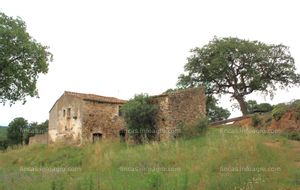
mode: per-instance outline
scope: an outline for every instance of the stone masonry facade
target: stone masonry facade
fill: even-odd
[[[78,144],[90,143],[100,139],[121,139],[126,140],[128,135],[126,128],[126,124],[120,112],[121,106],[127,102],[117,98],[71,92],[65,92],[54,104],[49,113],[48,143],[61,142],[63,143]],[[159,111],[156,118],[157,139],[160,140],[172,139],[177,125],[181,123],[189,124],[193,124],[200,118],[206,115],[205,110],[205,94],[203,88],[194,88],[192,89],[178,90],[178,91],[151,97],[151,103],[155,104],[159,106]]]
[[[119,109],[126,101],[111,97],[107,97],[90,94],[86,94],[71,92],[65,92],[56,102],[49,113],[49,127],[48,131],[49,137],[48,142],[50,143],[57,142],[81,144],[88,142],[92,142],[96,139],[105,138],[113,138],[118,137],[117,133],[125,127],[125,123],[122,117],[119,117]]]
[[[159,105],[159,111],[156,118],[156,127],[158,134],[158,140],[172,139],[176,133],[177,128],[176,128],[179,124],[194,125],[198,120],[206,115],[206,104],[205,93],[203,88],[191,88],[189,89],[181,90],[156,96],[152,96],[152,103],[158,105]]]

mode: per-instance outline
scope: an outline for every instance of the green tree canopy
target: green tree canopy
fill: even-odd
[[[25,142],[26,134],[28,127],[28,121],[21,117],[18,118],[15,118],[14,120],[10,122],[7,131],[7,137],[10,145],[13,145],[22,144]]]
[[[141,94],[139,95],[135,95],[135,97],[127,102],[126,104],[121,107],[121,111],[124,116],[124,118],[126,122],[128,130],[128,133],[133,139],[136,143],[141,143],[145,140],[152,140],[154,139],[156,135],[155,122],[155,115],[157,114],[158,110],[158,106],[151,104],[149,97],[147,94]]]
[[[205,86],[208,94],[230,94],[232,98],[236,99],[244,116],[247,112],[247,109],[245,101],[245,96],[254,92],[261,92],[272,97],[277,88],[288,88],[294,85],[298,85],[300,81],[300,75],[296,73],[295,64],[288,47],[281,44],[277,45],[267,44],[261,42],[255,41],[244,40],[236,38],[215,38],[202,48],[196,48],[191,50],[192,54],[188,59],[188,61],[184,67],[185,73],[179,76],[178,87],[186,87]]]
[[[249,113],[262,112],[268,112],[272,111],[273,107],[271,104],[267,103],[263,103],[259,104],[254,100],[248,100],[246,103],[247,108],[247,112]]]
[[[12,104],[19,100],[26,102],[25,96],[38,97],[38,91],[36,87],[36,83],[38,78],[38,74],[48,72],[48,65],[51,60],[52,62],[52,54],[47,51],[48,47],[44,46],[31,37],[27,32],[25,22],[20,18],[14,18],[7,16],[3,13],[0,12],[0,103],[5,104],[6,100]]]
[[[206,101],[206,109],[208,120],[211,122],[219,121],[227,119],[231,114],[229,110],[227,109],[221,108],[223,107],[218,106],[218,100],[214,97],[211,95],[212,96],[207,96]]]

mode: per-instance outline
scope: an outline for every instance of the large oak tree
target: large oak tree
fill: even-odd
[[[0,12],[0,103],[10,102],[12,104],[20,99],[25,103],[26,96],[32,96],[30,97],[38,96],[36,85],[39,73],[48,73],[48,65],[52,58],[52,54],[47,51],[48,47],[41,44],[31,37],[26,30],[26,23],[20,18],[14,18],[7,16],[3,13]]]
[[[294,85],[298,85],[300,81],[300,75],[296,73],[294,61],[287,46],[280,44],[279,45],[267,44],[257,41],[252,41],[235,38],[216,38],[216,37],[206,45],[201,48],[195,48],[191,50],[192,54],[188,59],[188,61],[184,67],[185,73],[179,76],[178,87],[193,87],[201,85],[205,86],[208,95],[217,94],[230,94],[232,98],[236,99],[239,104],[243,115],[247,114],[247,107],[245,101],[245,96],[254,92],[261,92],[267,95],[273,95],[277,88],[288,88]]]

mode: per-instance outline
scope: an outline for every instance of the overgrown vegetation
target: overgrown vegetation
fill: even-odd
[[[281,119],[281,118],[284,114],[285,112],[286,114],[287,108],[288,108],[286,104],[282,103],[281,103],[277,105],[276,105],[272,111],[272,117],[277,121]]]
[[[158,106],[153,104],[151,104],[149,97],[147,94],[141,94],[139,95],[135,95],[135,97],[127,102],[123,107],[122,105],[121,111],[124,116],[125,122],[126,120],[126,125],[128,129],[128,133],[133,140],[137,143],[140,143],[153,140],[156,136],[157,130],[155,127],[155,117],[158,111]]]
[[[262,121],[258,114],[255,114],[251,117],[252,121],[252,126],[255,127],[256,127],[262,124]]]
[[[202,118],[198,119],[196,123],[193,125],[188,125],[184,123],[181,123],[176,126],[176,129],[177,133],[175,134],[175,138],[182,138],[187,139],[200,136],[204,134],[207,130],[209,123],[207,116]]]
[[[206,100],[206,110],[208,118],[209,121],[212,122],[224,120],[228,118],[231,114],[229,110],[227,109],[221,108],[223,107],[218,106],[218,100],[213,96],[206,93],[207,95]]]
[[[48,130],[48,119],[44,122],[40,123],[34,122],[30,123],[25,119],[21,117],[19,117],[10,122],[8,127],[4,128],[0,128],[0,150],[5,150],[10,146],[17,146],[30,143],[29,142],[29,138],[37,134],[43,134],[47,132]]]
[[[0,126],[0,151],[2,151],[6,150],[8,146],[7,133],[7,127],[4,127]]]
[[[0,126],[0,140],[3,140],[7,138],[7,127],[4,127]]]
[[[247,110],[249,114],[257,112],[271,112],[273,110],[273,106],[271,104],[267,103],[262,103],[258,104],[255,100],[248,100],[246,103]]]
[[[292,102],[294,103],[291,104],[291,108],[292,110],[295,114],[296,119],[299,120],[300,120],[300,100],[296,100]]]
[[[207,131],[206,135],[190,139],[181,139],[161,143],[155,142],[138,145],[130,146],[125,143],[103,141],[95,144],[90,144],[80,147],[75,147],[59,145],[52,146],[40,145],[35,145],[16,150],[10,150],[5,153],[0,153],[0,190],[9,190],[29,189],[34,190],[48,189],[73,190],[95,190],[99,189],[112,190],[122,190],[126,189],[135,190],[147,190],[162,189],[166,190],[201,189],[209,190],[222,189],[249,189],[253,190],[272,189],[287,189],[296,190],[299,186],[300,169],[295,166],[295,161],[300,159],[295,144],[280,136],[272,135],[263,135],[246,130],[242,131],[238,128],[228,126],[217,129],[212,128]],[[24,171],[19,168],[53,169],[57,168],[68,169],[79,169],[74,171]],[[276,169],[273,171],[252,171],[257,168],[262,169]],[[240,171],[247,168],[251,171]],[[273,144],[277,146],[268,146]]]

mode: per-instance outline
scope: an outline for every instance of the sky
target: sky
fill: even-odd
[[[49,46],[49,51],[54,55],[54,60],[50,63],[48,74],[39,77],[37,86],[40,98],[32,98],[28,97],[25,105],[19,102],[11,106],[7,105],[0,105],[0,125],[7,126],[15,117],[23,117],[30,122],[42,122],[48,119],[49,111],[57,99],[66,91],[71,91],[117,97],[123,99],[131,99],[135,94],[144,93],[151,95],[160,94],[170,88],[175,88],[178,76],[182,73],[191,49],[195,47],[202,47],[215,37],[235,37],[252,40],[257,40],[271,44],[283,44],[289,46],[299,72],[300,66],[300,35],[299,23],[300,13],[297,0],[205,0],[180,0],[74,0],[0,0],[0,11],[10,16],[23,18],[27,25],[27,30],[32,37],[44,45]],[[288,102],[293,99],[300,99],[300,91],[297,87],[287,90],[278,90],[273,100],[258,93],[250,94],[246,99],[253,99],[259,102],[268,102],[273,104],[283,102]],[[229,96],[221,96],[220,105],[232,111],[232,117],[242,115],[238,110],[232,110],[231,105],[235,101],[229,101]]]

